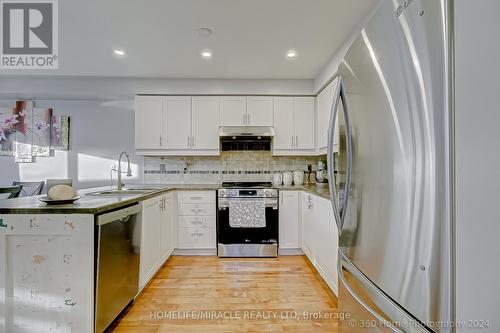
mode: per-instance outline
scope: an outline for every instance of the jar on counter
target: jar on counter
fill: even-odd
[[[274,186],[278,186],[282,185],[283,181],[283,175],[279,172],[275,172],[273,175],[273,177],[272,182]]]
[[[295,170],[293,173],[293,183],[296,185],[302,185],[304,182],[304,172],[301,170]]]
[[[287,171],[283,172],[283,185],[288,186],[292,185],[293,179],[293,173],[290,171]]]

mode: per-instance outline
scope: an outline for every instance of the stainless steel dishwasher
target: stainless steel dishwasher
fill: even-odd
[[[141,222],[141,205],[135,205],[108,213],[96,216],[96,262],[95,291],[95,333],[102,333],[120,313],[134,298],[138,292],[140,264]]]

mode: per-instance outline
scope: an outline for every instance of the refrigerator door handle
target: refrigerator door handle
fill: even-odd
[[[330,198],[340,237],[342,232],[351,184],[352,172],[352,132],[350,124],[348,108],[342,77],[338,76],[338,82],[330,115],[328,134],[328,139],[327,158],[328,166],[327,170],[328,174],[328,179]],[[334,183],[333,156],[333,150],[335,133],[335,129],[337,118],[338,109],[340,102],[342,102],[346,129],[346,152],[347,156],[346,177],[346,182],[344,191],[344,195],[339,202]]]
[[[342,283],[345,288],[354,299],[367,311],[375,318],[380,322],[378,323],[383,323],[384,327],[389,328],[396,333],[405,333],[400,330],[396,328],[387,320],[374,310],[360,298],[350,286],[345,277],[343,272],[342,265],[342,260],[338,260],[337,268],[339,277]]]

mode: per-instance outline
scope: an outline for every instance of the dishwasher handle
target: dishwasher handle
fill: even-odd
[[[126,222],[130,216],[141,212],[143,207],[139,204],[131,206],[104,214],[97,216],[96,221],[96,225],[100,226],[119,220]]]

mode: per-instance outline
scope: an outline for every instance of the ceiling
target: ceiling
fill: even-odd
[[[59,0],[59,70],[20,71],[0,70],[1,74],[54,76],[129,77],[152,78],[212,78],[313,79],[371,10],[378,1],[368,0],[146,0],[141,1],[127,0]],[[199,36],[198,28],[208,27],[214,32],[210,37]],[[286,52],[293,49],[299,54],[295,60],[287,59]],[[214,53],[211,59],[202,59],[201,52],[208,49]],[[112,49],[122,49],[126,51],[125,57],[117,57]]]

